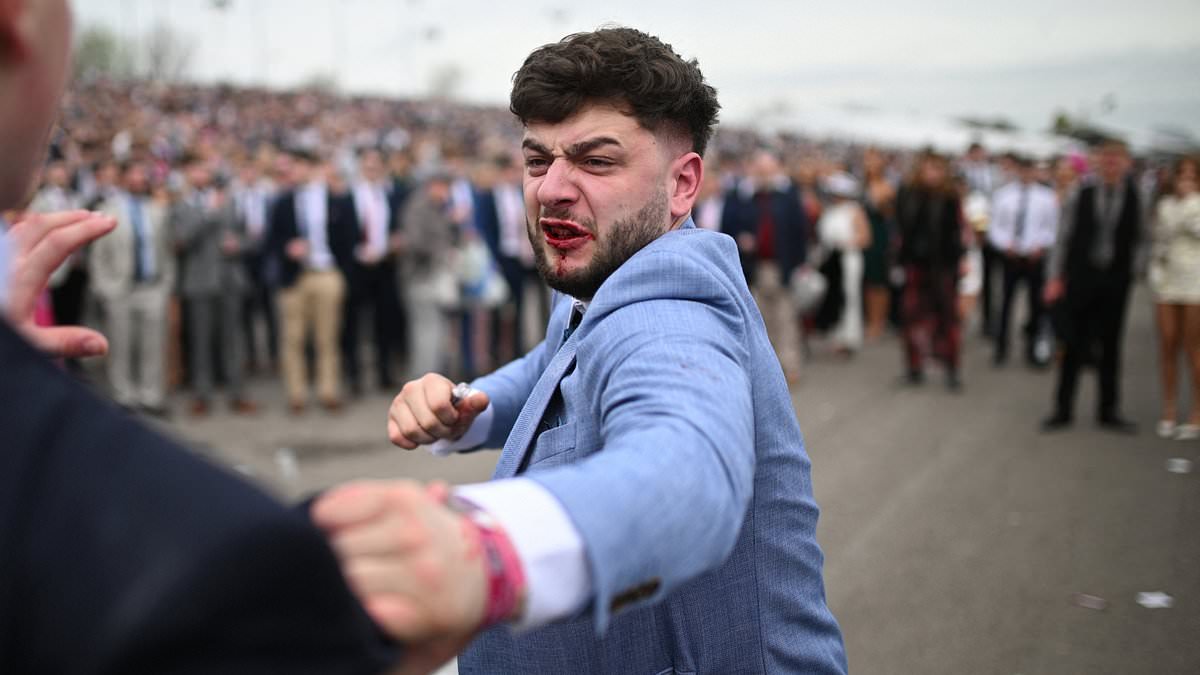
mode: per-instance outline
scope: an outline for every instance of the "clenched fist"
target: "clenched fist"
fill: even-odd
[[[453,382],[441,375],[430,373],[418,379],[406,383],[389,408],[387,430],[390,441],[401,448],[411,449],[440,440],[457,440],[464,434],[478,415],[489,406],[489,398],[484,392],[476,391],[454,405],[452,400]]]

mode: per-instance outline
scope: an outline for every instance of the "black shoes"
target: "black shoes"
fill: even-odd
[[[1135,435],[1137,431],[1137,424],[1114,414],[1100,416],[1097,420],[1097,424],[1102,430],[1127,435]],[[1056,413],[1041,422],[1041,428],[1044,433],[1050,433],[1065,430],[1072,425],[1072,416],[1061,413]]]
[[[1123,418],[1116,414],[1108,414],[1100,417],[1097,421],[1098,426],[1103,430],[1126,435],[1137,435],[1137,424]]]
[[[1042,433],[1051,433],[1064,430],[1068,428],[1072,425],[1072,420],[1071,416],[1061,413],[1056,413],[1042,421],[1041,426]]]

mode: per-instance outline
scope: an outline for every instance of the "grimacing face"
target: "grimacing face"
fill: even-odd
[[[635,118],[608,104],[590,104],[559,123],[528,123],[523,144],[525,169],[524,192],[528,235],[534,251],[537,268],[550,287],[576,298],[589,300],[611,274],[640,249],[681,222],[693,205],[702,174],[699,157],[677,142],[667,140],[641,127]]]

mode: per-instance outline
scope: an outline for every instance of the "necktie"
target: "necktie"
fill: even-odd
[[[568,326],[564,329],[562,339],[560,345],[565,344],[574,332],[580,323],[582,318],[582,313],[578,306],[573,306],[571,315],[569,319]]]
[[[130,200],[130,216],[134,233],[134,281],[140,283],[148,280],[152,273],[152,263],[149,253],[148,238],[146,230],[145,216],[141,200],[133,196]]]
[[[1022,249],[1023,238],[1026,228],[1026,220],[1028,212],[1029,186],[1023,186],[1017,216],[1016,216],[1013,246],[1019,253]]]

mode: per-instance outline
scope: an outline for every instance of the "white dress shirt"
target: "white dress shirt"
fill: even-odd
[[[720,231],[721,227],[725,201],[723,194],[718,193],[698,203],[695,210],[694,216],[694,221],[697,226],[703,229],[714,231]]]
[[[513,545],[522,563],[527,585],[525,612],[513,625],[518,630],[532,629],[572,615],[583,609],[592,594],[592,584],[583,540],[562,506],[551,493],[532,480],[519,477],[457,487],[457,494],[485,510],[501,524]],[[441,456],[478,447],[490,433],[495,413],[490,407],[481,412],[458,442],[438,441],[428,447],[431,453]],[[586,310],[586,304],[575,300],[575,306],[581,313]]]
[[[525,260],[527,248],[529,252],[528,258],[532,260],[532,250],[529,245],[526,224],[526,216],[523,192],[519,185],[503,183],[496,186],[493,190],[499,223],[499,251],[508,258]]]
[[[328,244],[328,233],[327,229],[328,211],[327,189],[323,183],[315,182],[302,187],[297,193],[296,198],[297,217],[303,233],[309,244],[308,268],[315,270],[328,270],[334,268],[335,260]]]
[[[993,246],[1000,251],[1013,250],[1017,255],[1027,256],[1037,251],[1046,252],[1053,248],[1057,235],[1060,209],[1056,193],[1050,188],[1035,182],[1027,184],[1017,181],[1004,186],[995,193],[993,201],[992,217],[988,230],[988,237]]]
[[[392,216],[385,184],[362,181],[354,187],[354,200],[359,219],[365,235],[365,243],[367,254],[375,260],[386,256],[389,225]]]
[[[7,309],[9,278],[9,270],[11,254],[6,222],[0,218],[0,310]]]
[[[239,187],[235,191],[235,201],[237,205],[239,214],[245,223],[247,235],[252,242],[260,242],[266,230],[268,196],[266,188],[260,185],[248,185]]]

